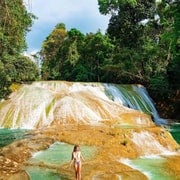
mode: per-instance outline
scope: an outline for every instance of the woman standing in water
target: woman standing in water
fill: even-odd
[[[81,167],[82,165],[81,160],[85,160],[84,159],[81,153],[79,145],[75,145],[72,153],[72,159],[71,157],[70,167],[73,161],[74,162],[74,166],[75,172],[76,180],[81,180]]]

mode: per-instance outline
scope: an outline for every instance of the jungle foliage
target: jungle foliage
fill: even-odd
[[[60,23],[55,28],[52,32],[47,38],[44,42],[41,52],[42,62],[43,60],[42,67],[42,78],[46,80],[59,79],[57,80],[80,81],[87,81],[102,82],[107,81],[108,78],[104,67],[111,57],[113,53],[114,46],[111,42],[108,36],[104,35],[100,32],[94,33],[96,34],[91,33],[86,35],[82,34],[79,30],[75,29],[71,29],[70,31],[67,31],[64,24]]]
[[[66,30],[65,24],[59,23],[43,43],[42,48],[40,53],[42,58],[42,78],[46,80],[56,80],[83,81],[90,81],[116,83],[138,83],[142,84],[156,94],[159,95],[165,96],[169,94],[171,90],[179,90],[179,56],[178,52],[179,44],[179,4],[175,1],[164,1],[155,3],[154,0],[149,1],[143,0],[108,0],[98,0],[99,5],[99,9],[102,14],[110,14],[109,24],[105,35],[98,31],[95,33],[89,33],[85,35],[76,29]]]
[[[179,89],[179,54],[178,50],[180,41],[179,36],[179,20],[180,16],[179,5],[177,1],[167,1],[163,0],[154,2],[155,1],[137,0],[131,0],[127,1],[121,0],[112,0],[108,1],[104,0],[98,0],[100,8],[100,12],[103,14],[112,14],[108,26],[107,33],[111,39],[113,39],[117,49],[115,57],[113,60],[115,60],[112,64],[118,72],[119,79],[129,79],[133,82],[138,82],[144,85],[159,95],[166,95],[172,89]],[[145,19],[147,23],[143,23]]]
[[[0,99],[4,97],[9,94],[10,90],[10,85],[14,82],[21,82],[35,80],[38,76],[38,69],[36,65],[29,58],[22,55],[23,51],[26,49],[26,42],[25,40],[26,34],[30,29],[33,20],[35,16],[27,12],[26,8],[24,5],[22,0],[1,0],[0,3],[0,83]]]

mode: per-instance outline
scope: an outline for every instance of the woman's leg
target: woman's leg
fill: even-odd
[[[78,180],[81,180],[81,161],[78,166]]]
[[[76,162],[74,165],[75,174],[76,180],[78,180],[78,164]]]

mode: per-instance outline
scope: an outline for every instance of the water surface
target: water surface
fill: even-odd
[[[119,160],[123,163],[129,166],[134,169],[138,170],[142,173],[147,176],[149,180],[174,180],[174,177],[172,175],[168,174],[168,170],[164,165],[166,159],[160,156],[154,155],[155,156],[150,155],[152,156],[141,157],[133,160],[125,159]]]
[[[28,130],[22,129],[8,129],[2,128],[4,129],[0,129],[0,147],[6,146],[7,145],[15,141],[15,140],[22,139],[28,136]]]
[[[169,130],[169,131],[172,135],[175,140],[180,144],[180,123],[175,123],[173,124],[172,124],[168,130]]]
[[[64,164],[69,163],[71,159],[71,154],[74,146],[66,143],[56,142],[55,143],[51,145],[48,149],[34,153],[34,155],[30,158],[28,162],[32,165],[30,166],[26,166],[25,169],[27,173],[28,173],[31,180],[54,180],[59,179],[64,180],[62,179],[67,179],[69,178],[60,173],[62,172],[58,172],[60,167]],[[91,158],[96,151],[96,148],[92,146],[81,146],[81,151],[83,155],[86,160]],[[39,167],[42,166],[44,167]]]

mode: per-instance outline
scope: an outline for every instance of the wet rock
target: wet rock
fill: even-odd
[[[16,173],[10,176],[7,180],[30,180],[30,179],[26,172],[25,171],[21,171],[21,172]]]

